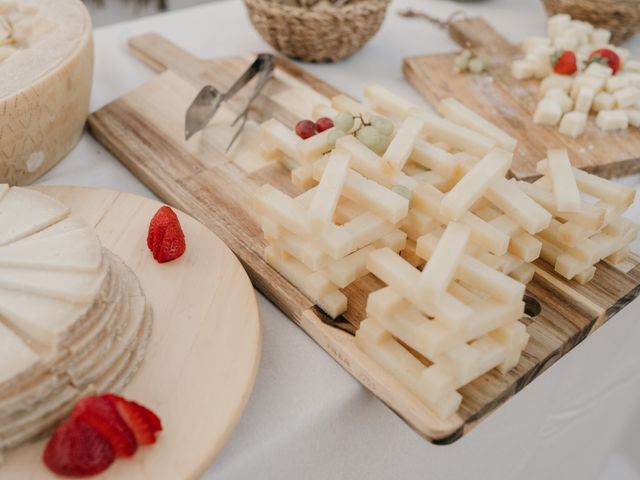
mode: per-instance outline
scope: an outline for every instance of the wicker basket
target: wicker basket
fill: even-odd
[[[383,21],[389,0],[354,0],[337,8],[324,0],[308,8],[281,3],[277,0],[244,0],[251,21],[264,40],[277,50],[287,56],[304,61],[321,62],[333,62],[347,57],[362,47],[378,30]]]
[[[640,30],[640,0],[542,0],[548,14],[566,13],[575,19],[587,21],[598,27],[605,28],[612,32],[612,43],[618,44],[629,38]]]

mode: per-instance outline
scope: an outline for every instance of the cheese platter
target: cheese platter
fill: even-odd
[[[544,240],[556,244],[559,240],[534,239],[555,221],[564,225],[578,222],[590,238],[625,210],[612,208],[605,225],[605,207],[581,205],[576,213],[554,210],[553,182],[559,154],[549,153],[553,161],[538,164],[545,181],[530,190],[503,177],[515,161],[513,136],[477,115],[472,129],[421,110],[376,85],[365,86],[366,104],[349,97],[280,58],[273,77],[256,100],[244,132],[228,153],[224,153],[235,131],[228,126],[246,104],[246,93],[223,106],[208,127],[184,142],[184,112],[205,83],[224,92],[254,59],[250,56],[215,60],[198,59],[156,34],[131,38],[130,52],[160,73],[156,78],[93,113],[88,120],[92,134],[164,201],[186,211],[213,230],[237,255],[257,287],[345,368],[425,438],[436,443],[450,443],[458,439],[637,296],[640,280],[637,256],[620,254],[619,262],[593,264],[606,252],[602,248],[580,263],[572,251],[556,263],[536,261]],[[478,258],[495,266],[478,270],[505,286],[485,292],[506,302],[503,310],[482,317],[514,326],[472,345],[473,352],[464,347],[491,323],[467,334],[457,355],[482,355],[484,367],[457,372],[440,391],[450,400],[429,399],[398,373],[405,359],[413,371],[430,370],[430,350],[417,350],[400,331],[387,332],[386,313],[400,305],[414,317],[435,308],[451,328],[462,325],[467,306],[458,297],[473,298],[482,285],[455,282],[453,294],[442,296],[448,279],[476,270]],[[636,229],[622,224],[616,242],[608,242],[608,250],[622,251]],[[445,234],[458,246],[455,260],[444,256],[437,240]],[[587,190],[597,180],[576,175],[576,188]],[[464,116],[469,108],[449,101],[447,108]],[[434,265],[424,272],[417,269],[433,256]],[[388,351],[402,352],[399,364]],[[450,307],[440,308],[440,297],[448,299]],[[505,341],[513,348],[507,350],[496,344]],[[495,215],[494,205],[509,215]],[[597,195],[603,196],[607,187],[597,187]],[[433,135],[422,138],[424,125]],[[439,368],[450,374],[455,365]],[[390,118],[380,118],[379,110],[385,110]],[[489,312],[487,303],[476,312]],[[414,283],[423,294],[414,295]]]
[[[436,107],[442,99],[453,96],[518,140],[518,147],[510,174],[519,179],[533,179],[539,176],[536,167],[537,161],[544,157],[547,148],[563,148],[568,150],[575,166],[607,178],[629,175],[640,171],[640,130],[634,127],[618,129],[628,123],[626,115],[613,107],[613,103],[597,109],[605,110],[596,121],[588,121],[581,103],[601,102],[605,92],[597,101],[590,97],[577,102],[577,87],[572,95],[565,94],[564,88],[571,89],[572,77],[554,74],[547,77],[531,78],[521,70],[524,61],[523,57],[527,51],[533,51],[548,63],[553,46],[538,45],[547,37],[535,37],[521,45],[512,44],[481,17],[454,20],[448,26],[450,37],[462,47],[490,59],[491,65],[486,71],[476,74],[456,73],[456,63],[459,53],[424,55],[405,58],[403,64],[404,76],[431,105]],[[636,77],[634,71],[610,78],[615,82]],[[606,67],[596,62],[587,67],[592,70],[585,76],[590,81],[594,67],[600,71]],[[560,118],[566,110],[572,110],[575,97],[576,111],[567,113],[559,126]],[[583,56],[578,59],[579,65],[588,60]],[[571,101],[571,105],[560,107],[565,101]],[[588,95],[589,89],[585,89],[582,95]],[[630,61],[631,68],[635,68],[634,61]],[[635,109],[631,118],[636,118]]]
[[[25,343],[44,359],[57,342],[76,354],[44,373],[43,387],[16,390],[24,376],[7,388],[7,369],[6,356],[11,354],[15,365],[26,356],[15,349],[2,351],[1,416],[26,425],[41,408],[31,410],[25,406],[55,406],[59,414],[38,416],[38,431],[23,428],[19,437],[12,434],[12,425],[3,421],[1,437],[3,458],[0,468],[2,478],[52,478],[51,467],[62,459],[48,456],[51,442],[49,435],[53,426],[68,415],[79,397],[123,390],[123,394],[152,407],[161,419],[163,431],[154,446],[141,448],[134,458],[116,462],[96,478],[199,478],[223,446],[238,421],[253,386],[260,355],[261,335],[256,299],[249,280],[236,258],[216,236],[188,215],[177,213],[187,240],[187,251],[176,262],[158,263],[148,250],[146,242],[149,221],[160,206],[159,202],[109,190],[74,187],[43,186],[32,189],[13,187],[0,203],[3,213],[9,211],[8,194],[31,198],[32,214],[56,223],[24,240],[0,248],[0,273],[10,268],[33,271],[32,277],[42,276],[33,264],[48,265],[58,276],[85,275],[94,271],[94,264],[102,244],[111,269],[105,284],[114,287],[100,295],[99,303],[117,308],[98,309],[95,318],[105,317],[104,311],[120,312],[110,316],[127,327],[97,325],[97,332],[117,334],[113,343],[101,335],[96,342],[81,340],[91,349],[75,349],[76,343],[87,335],[84,321],[70,325],[70,319],[84,318],[83,314],[73,315],[64,305],[82,306],[70,300],[69,293],[77,290],[71,281],[41,284],[25,275],[3,280],[0,292],[14,291],[13,300],[2,296],[3,346],[8,341],[7,326],[23,340],[28,336],[36,340]],[[60,394],[24,394],[43,392],[58,377],[61,381],[68,377],[70,384],[62,389],[63,407],[55,400]],[[124,362],[104,363],[103,346],[122,345]],[[14,226],[14,232],[27,232],[24,225],[44,226],[2,216]],[[49,198],[47,212],[35,204]],[[36,296],[35,288],[47,287],[45,296]],[[110,299],[110,291],[131,296]],[[15,307],[23,296],[30,306]],[[20,255],[27,250],[40,256]],[[38,306],[46,300],[46,313]],[[202,289],[213,293],[203,298]],[[21,279],[21,285],[7,285]],[[18,397],[6,395],[15,390]],[[6,413],[18,408],[20,413]]]

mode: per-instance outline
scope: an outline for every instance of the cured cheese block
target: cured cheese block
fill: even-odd
[[[152,313],[136,277],[122,261],[103,248],[94,229],[78,216],[70,216],[70,211],[63,203],[37,191],[25,188],[0,186],[0,222],[1,226],[0,267],[0,452],[15,447],[47,430],[67,415],[78,398],[89,393],[124,386],[139,366],[150,332]]]
[[[316,118],[313,107],[324,102],[322,111],[334,115],[337,108],[330,99],[337,95],[343,104],[361,104],[281,58],[275,75],[254,103],[246,130],[229,152],[225,151],[233,130],[228,125],[243,108],[252,86],[222,108],[209,126],[185,143],[183,131],[185,110],[205,82],[225,91],[254,58],[249,56],[211,60],[197,58],[158,35],[150,34],[130,39],[131,52],[160,73],[144,85],[105,106],[88,118],[92,134],[163,200],[193,215],[223,239],[241,260],[256,287],[325,349],[330,355],[428,441],[448,444],[460,438],[574,347],[626,305],[638,292],[640,270],[636,256],[620,266],[601,261],[591,282],[583,286],[558,276],[543,260],[531,265],[514,266],[512,254],[496,260],[509,270],[513,267],[521,279],[531,279],[532,270],[537,273],[527,287],[525,324],[531,337],[516,367],[505,374],[491,370],[460,390],[464,398],[457,414],[443,422],[419,401],[418,397],[356,346],[354,333],[366,316],[366,299],[384,284],[369,274],[344,289],[350,308],[335,320],[324,314],[302,291],[269,266],[263,254],[268,242],[263,236],[261,225],[274,239],[283,233],[277,224],[262,219],[251,201],[260,187],[268,182],[290,197],[302,196],[302,189],[292,184],[292,171],[276,159],[278,152],[270,151],[273,160],[266,160],[259,147],[261,131],[258,124],[274,118],[285,126],[278,134],[282,146],[296,153],[300,142],[292,134],[295,123],[303,118]],[[477,216],[462,215],[460,222],[472,227],[471,240],[497,252],[507,252],[510,236]],[[480,154],[492,145],[472,130],[460,134],[453,123],[434,116],[420,119],[429,123],[428,128],[455,143],[471,145]],[[442,172],[443,185],[455,166],[446,161],[453,155],[439,144],[413,152],[415,157],[434,166],[429,176]],[[439,198],[423,189],[412,198],[423,210],[438,213]],[[479,320],[475,334],[495,328],[491,321],[497,317],[488,314]],[[345,203],[344,210],[335,212],[343,219],[363,213]],[[357,156],[358,168],[373,167],[352,148],[352,164]],[[490,351],[492,341],[478,346]],[[374,179],[379,172],[372,169],[367,172]],[[310,263],[323,260],[319,257],[306,259]],[[514,351],[519,346],[514,333]],[[420,215],[410,215],[418,222]],[[341,306],[333,299],[333,307]]]
[[[0,5],[0,96],[0,182],[23,185],[31,182],[49,169],[68,153],[80,137],[88,110],[93,72],[93,54],[91,20],[84,4],[79,0],[3,0]]]

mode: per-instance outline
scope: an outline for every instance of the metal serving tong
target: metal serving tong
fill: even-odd
[[[222,93],[210,85],[205,86],[198,94],[186,112],[185,123],[185,139],[189,140],[195,133],[205,128],[217,111],[222,103],[229,100],[258,74],[259,76],[252,93],[248,100],[246,105],[233,122],[232,127],[241,121],[240,126],[226,149],[229,150],[244,128],[251,105],[269,80],[275,67],[275,55],[262,53],[258,55],[256,59],[226,92]]]

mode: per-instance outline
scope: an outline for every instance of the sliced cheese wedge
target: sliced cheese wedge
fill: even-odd
[[[0,199],[0,245],[6,245],[35,233],[59,221],[68,216],[70,209],[57,200],[34,190],[20,187],[13,187]]]
[[[91,226],[55,235],[42,237],[35,239],[28,238],[0,248],[0,266],[6,266],[22,268],[33,268],[76,271],[81,272],[98,272],[102,261],[102,249],[95,230]]]

